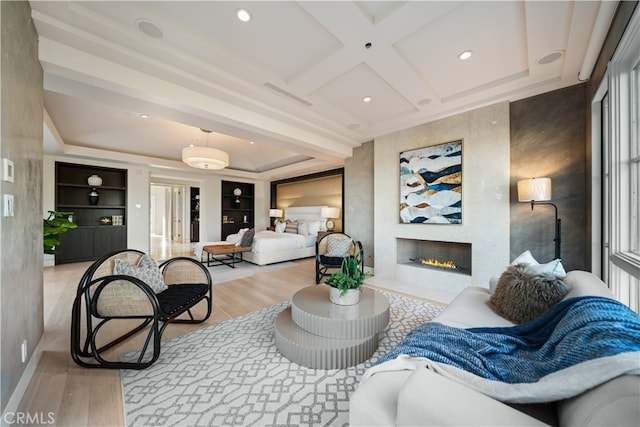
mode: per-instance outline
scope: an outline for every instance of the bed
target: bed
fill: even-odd
[[[244,253],[244,260],[259,265],[264,265],[291,260],[315,256],[315,243],[317,239],[317,231],[325,231],[325,219],[320,216],[322,208],[327,206],[309,206],[305,207],[290,207],[285,210],[285,217],[287,221],[298,221],[298,233],[286,232],[278,232],[266,230],[255,233],[251,252]],[[236,242],[240,239],[238,234],[228,235],[225,242],[204,242],[196,244],[194,254],[202,260],[202,247],[213,244]]]

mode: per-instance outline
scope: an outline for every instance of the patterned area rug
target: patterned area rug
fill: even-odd
[[[274,322],[276,315],[290,304],[285,302],[170,340],[163,344],[160,358],[153,366],[141,371],[121,370],[127,426],[343,426],[348,424],[349,397],[356,387],[364,371],[399,343],[409,331],[437,315],[443,309],[431,304],[383,292],[390,300],[390,324],[380,337],[379,348],[368,361],[350,368],[339,370],[310,369],[291,362],[280,354],[274,344]]]
[[[247,277],[262,273],[270,272],[298,265],[296,263],[287,261],[287,262],[276,263],[262,266],[246,262],[237,263],[234,268],[223,265],[208,267],[212,278],[212,284],[216,284]]]

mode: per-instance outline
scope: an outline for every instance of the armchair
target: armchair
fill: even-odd
[[[348,234],[337,232],[332,232],[324,235],[316,242],[315,259],[315,266],[316,284],[319,284],[322,278],[331,274],[329,270],[341,268],[343,259],[348,256],[356,258],[362,272],[364,272],[364,260],[363,247],[360,241],[355,241]]]
[[[110,253],[95,261],[86,271],[80,280],[72,308],[71,335],[71,356],[78,365],[89,368],[142,369],[154,363],[160,355],[161,336],[168,323],[202,323],[208,319],[212,310],[212,286],[210,273],[200,262],[190,258],[178,257],[163,262],[158,266],[146,254],[137,250],[128,249]],[[144,345],[136,361],[111,361],[104,358],[104,352],[148,327],[148,331]],[[206,313],[201,319],[194,318],[191,310],[201,302],[205,303]],[[116,339],[108,339],[125,324],[130,326],[132,322],[137,325],[126,332],[117,334]],[[114,274],[114,267],[118,266],[132,273]],[[107,323],[113,326],[107,332],[100,332]],[[185,313],[189,317],[177,318]],[[152,349],[148,348],[151,342]]]

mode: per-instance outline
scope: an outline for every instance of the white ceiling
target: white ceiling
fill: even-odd
[[[263,179],[280,178],[340,166],[356,146],[375,137],[495,102],[515,100],[579,83],[580,71],[588,77],[617,2],[581,1],[468,1],[253,1],[143,1],[139,2],[31,1],[32,16],[40,38],[39,55],[45,74],[45,152],[209,173],[189,168],[180,161],[182,148],[191,143],[218,148],[230,153],[230,167],[221,173]],[[234,11],[241,6],[249,10],[254,18],[246,24],[236,19]],[[150,21],[162,31],[162,37],[152,37],[139,29]],[[456,57],[464,50],[473,50],[473,57],[463,62]],[[540,60],[553,53],[559,59],[542,65]],[[368,104],[361,101],[366,95],[373,98]],[[208,137],[200,128],[214,131]]]

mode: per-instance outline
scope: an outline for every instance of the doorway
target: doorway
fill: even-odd
[[[184,201],[185,186],[180,184],[150,183],[150,232],[152,253],[168,254],[174,252],[171,247],[182,246],[185,242],[184,222],[183,220],[185,199]]]

